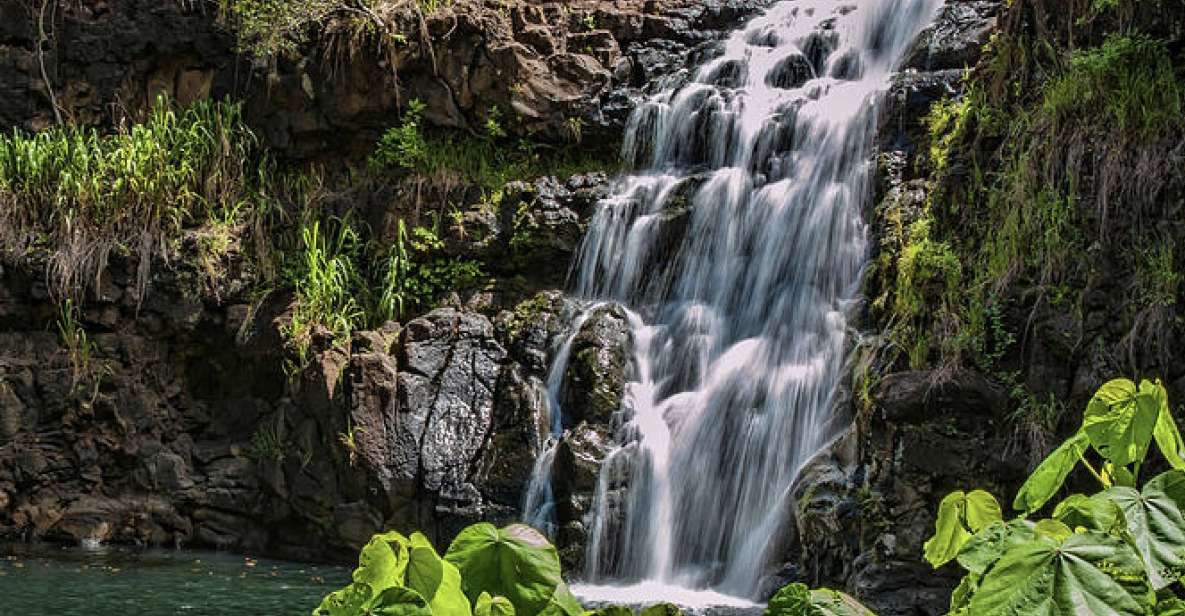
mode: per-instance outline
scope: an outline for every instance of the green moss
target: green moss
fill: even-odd
[[[1146,135],[1182,125],[1182,104],[1185,94],[1173,68],[1172,59],[1164,43],[1139,35],[1115,35],[1108,37],[1101,47],[1074,52],[1064,74],[1050,83],[1045,91],[1042,111],[1057,122],[1090,122],[1101,114],[1104,123],[1120,130]]]
[[[617,164],[616,148],[582,146],[578,144],[557,148],[540,145],[526,140],[508,141],[496,110],[490,112],[485,134],[476,136],[453,131],[428,131],[423,118],[424,104],[413,100],[397,126],[388,130],[379,141],[370,159],[371,167],[380,170],[404,170],[442,183],[467,182],[481,186],[489,199],[493,198],[511,181],[547,176],[566,177],[586,172],[612,170]]]
[[[1148,307],[1168,308],[1176,305],[1181,287],[1182,273],[1176,268],[1174,243],[1165,240],[1157,246],[1141,252],[1141,263],[1136,275],[1137,294],[1140,303]]]
[[[967,128],[973,96],[964,96],[959,99],[945,99],[933,105],[925,121],[930,137],[929,157],[932,170],[936,173],[943,173],[947,169],[952,148],[962,139]]]

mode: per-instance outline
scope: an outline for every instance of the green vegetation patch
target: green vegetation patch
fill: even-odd
[[[611,145],[596,147],[573,144],[563,147],[546,146],[523,139],[511,140],[502,122],[502,113],[495,107],[490,110],[482,133],[474,135],[453,131],[428,131],[424,119],[425,104],[415,99],[409,104],[398,126],[391,128],[383,135],[370,159],[373,168],[381,170],[399,170],[412,173],[439,184],[466,182],[482,186],[488,200],[497,200],[506,184],[515,180],[547,176],[566,177],[586,172],[611,170],[617,166],[617,149]]]
[[[1137,35],[1112,35],[1099,47],[1077,51],[1071,56],[1067,70],[1045,89],[1042,111],[1056,122],[1094,122],[1102,113],[1106,125],[1136,135],[1147,135],[1182,124],[1182,103],[1185,98],[1185,92],[1178,78],[1165,43]]]
[[[109,136],[74,126],[55,127],[32,135],[17,131],[0,138],[0,250],[10,257],[19,257],[39,248],[52,251],[50,283],[59,296],[75,295],[95,283],[113,250],[137,252],[141,258],[140,283],[143,291],[152,257],[165,252],[184,227],[236,217],[244,203],[253,202],[259,197],[247,185],[255,170],[248,163],[256,149],[256,139],[242,121],[241,108],[235,104],[202,101],[178,113],[161,100],[142,123],[124,126]]]

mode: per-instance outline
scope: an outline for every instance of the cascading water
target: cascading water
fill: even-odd
[[[592,302],[618,302],[628,308],[636,353],[613,452],[603,465],[593,507],[586,577],[591,583],[632,582],[712,590],[740,597],[754,597],[787,526],[791,485],[804,463],[834,436],[833,400],[843,365],[847,310],[855,297],[867,250],[861,211],[869,195],[877,108],[890,77],[923,27],[931,21],[942,0],[791,0],[778,3],[725,41],[724,54],[645,101],[632,115],[623,150],[640,172],[620,179],[615,195],[600,204],[576,265],[577,295]],[[548,453],[543,454],[528,502],[527,518],[542,524],[547,516]],[[681,239],[673,249],[665,239],[677,230]],[[560,353],[552,374],[561,374],[565,355]]]

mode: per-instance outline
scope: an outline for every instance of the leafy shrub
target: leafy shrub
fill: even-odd
[[[445,183],[462,180],[478,184],[491,199],[510,181],[551,175],[565,177],[594,170],[605,170],[616,156],[603,149],[583,147],[548,148],[525,140],[507,141],[500,109],[492,108],[485,123],[485,133],[477,136],[452,132],[428,132],[423,115],[425,107],[421,101],[413,100],[409,104],[398,126],[391,128],[382,136],[370,158],[371,167],[380,170],[403,170]]]
[[[1016,496],[1012,507],[1028,516],[1042,509],[1062,487],[1071,472],[1081,464],[1104,488],[1094,495],[1073,494],[1056,505],[1051,516],[1034,522],[1023,518],[1005,521],[995,498],[983,491],[951,493],[940,504],[934,536],[925,546],[925,557],[935,568],[955,560],[968,572],[952,597],[951,610],[954,614],[1053,613],[1138,614],[1164,613],[1181,605],[1169,589],[1185,572],[1185,444],[1172,417],[1164,387],[1159,382],[1116,380],[1103,385],[1088,404],[1081,429],[1050,454],[1029,477]],[[1153,441],[1171,469],[1138,488],[1140,472]],[[1092,452],[1097,461],[1093,465],[1086,455]]]
[[[1171,57],[1164,43],[1139,35],[1111,35],[1100,48],[1083,50],[1075,53],[1065,74],[1050,84],[1045,93],[1044,111],[1060,121],[1094,117],[1101,109],[1109,121],[1121,130],[1148,134],[1171,126],[1179,126],[1185,94],[1175,75]]]
[[[456,538],[446,553],[446,560],[454,564],[461,573],[465,593],[472,601],[477,601],[483,593],[505,597],[514,607],[516,615],[538,614],[580,616],[584,611],[563,582],[560,562],[555,549],[541,533],[531,527],[518,524],[499,529],[488,523],[480,523],[463,530]]]
[[[335,218],[324,232],[318,220],[301,229],[302,248],[294,268],[290,273],[298,299],[296,308],[285,330],[287,337],[294,344],[302,363],[309,347],[311,331],[316,324],[329,328],[337,341],[344,341],[355,327],[363,322],[366,315],[364,304],[358,299],[357,290],[366,286],[356,263],[361,251],[360,236],[348,221]]]
[[[374,536],[361,552],[358,567],[353,573],[353,583],[325,597],[319,607],[313,611],[314,616],[356,616],[364,614],[437,615],[469,616],[471,612],[468,600],[461,591],[460,575],[456,567],[439,556],[429,541],[421,533],[413,533],[409,539],[394,531]]]
[[[408,538],[394,531],[377,535],[363,548],[350,585],[326,596],[313,616],[361,616],[365,614],[389,614],[435,616],[580,616],[585,612],[562,581],[559,559],[554,547],[537,531],[524,525],[512,525],[501,529],[482,523],[462,530],[442,559],[425,536],[417,532]]]
[[[256,148],[256,139],[243,122],[239,105],[201,100],[182,112],[173,110],[164,99],[159,99],[145,122],[123,127],[110,136],[75,126],[58,126],[29,136],[18,131],[0,138],[0,252],[18,256],[37,248],[51,252],[51,286],[58,296],[76,296],[96,282],[112,250],[120,249],[140,254],[139,280],[141,293],[147,282],[151,258],[166,249],[184,227],[226,217],[225,210],[255,198],[246,181],[254,172],[247,162]]]

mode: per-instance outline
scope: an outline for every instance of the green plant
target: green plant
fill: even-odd
[[[312,41],[317,28],[336,18],[348,19],[357,31],[385,33],[393,39],[400,37],[400,33],[390,33],[387,24],[372,10],[372,0],[219,0],[220,13],[237,30],[239,50],[260,57],[271,57],[292,52]],[[419,6],[444,4],[443,0],[419,0]]]
[[[1161,242],[1155,249],[1147,249],[1142,252],[1142,265],[1136,273],[1136,289],[1140,302],[1147,306],[1167,308],[1176,304],[1182,281],[1182,275],[1176,268],[1173,242]]]
[[[1073,494],[1060,502],[1049,517],[1032,522],[1023,517],[1005,522],[996,500],[984,491],[952,493],[940,505],[933,538],[925,544],[925,557],[935,568],[955,560],[968,572],[952,597],[951,610],[953,614],[1044,613],[1155,614],[1158,605],[1178,605],[1168,588],[1185,573],[1185,443],[1171,414],[1165,389],[1159,382],[1120,380],[1105,383],[1088,403],[1081,429],[1056,449],[1038,466],[1018,492],[1012,507],[1026,516],[1041,510],[1062,487],[1071,472],[1081,464],[1104,490],[1092,496]],[[1153,441],[1171,469],[1138,488],[1141,469]]]
[[[58,126],[29,136],[18,131],[0,138],[0,252],[16,258],[38,249],[50,254],[50,286],[56,297],[77,297],[96,284],[112,251],[125,251],[139,256],[138,289],[141,299],[150,275],[152,258],[167,253],[183,229],[222,215],[226,207],[254,199],[247,182],[252,173],[249,162],[256,147],[256,138],[244,124],[239,105],[201,101],[180,112],[172,109],[164,99],[159,98],[145,122],[123,127],[109,136],[76,126]]]
[[[507,183],[519,179],[552,175],[565,177],[593,170],[604,170],[616,161],[616,150],[579,147],[546,148],[525,140],[514,143],[506,143],[507,132],[502,123],[502,111],[492,107],[483,134],[476,136],[456,132],[428,131],[423,114],[426,108],[421,101],[413,100],[409,104],[399,124],[383,134],[369,160],[371,168],[377,171],[400,170],[444,184],[465,180],[480,185],[490,199],[502,191]],[[579,129],[580,125],[573,124],[568,127]]]
[[[410,538],[393,531],[374,536],[361,552],[358,567],[353,573],[353,582],[345,588],[329,594],[313,612],[313,616],[361,616],[365,614],[376,614],[469,616],[471,612],[469,601],[461,591],[460,573],[452,563],[440,557],[426,537],[419,533],[413,533]]]
[[[562,581],[559,559],[554,547],[537,531],[524,525],[512,525],[501,529],[482,523],[468,527],[459,534],[442,559],[423,534],[415,533],[408,538],[396,532],[375,535],[362,551],[350,585],[327,595],[313,614],[317,616],[362,616],[366,614],[387,614],[435,616],[581,616],[585,612]]]
[[[261,461],[266,460],[281,461],[285,456],[285,449],[276,426],[261,424],[253,434],[250,454],[256,459]]]
[[[71,389],[75,388],[84,380],[92,374],[92,359],[96,350],[95,344],[90,339],[85,329],[80,322],[78,316],[79,311],[72,299],[68,298],[61,304],[57,326],[59,339],[65,349],[71,368]]]
[[[339,443],[347,450],[350,467],[356,466],[359,448],[358,443],[358,436],[366,431],[364,428],[354,426],[351,420],[347,419],[347,426],[346,431],[339,433],[338,438]]]
[[[1120,130],[1148,136],[1171,126],[1180,126],[1185,91],[1176,76],[1171,57],[1164,43],[1139,35],[1111,35],[1101,47],[1075,52],[1064,75],[1050,84],[1045,91],[1043,111],[1060,123],[1096,116],[1101,109],[1105,118]]]
[[[851,597],[841,592],[829,589],[809,589],[805,584],[793,583],[779,590],[769,602],[763,616],[873,616],[871,611]]]
[[[554,547],[535,529],[519,524],[499,529],[488,523],[480,523],[463,530],[453,542],[446,555],[446,560],[456,565],[461,574],[466,595],[475,602],[483,592],[506,597],[519,615],[546,614],[581,616],[583,610],[564,584],[559,559]]]
[[[357,231],[348,220],[332,219],[324,232],[318,220],[301,228],[301,252],[291,275],[296,292],[298,303],[285,332],[294,345],[302,365],[307,358],[313,327],[319,325],[327,328],[338,343],[344,342],[350,333],[365,317],[365,311],[353,292],[363,284],[355,262],[360,250],[360,239]]]

